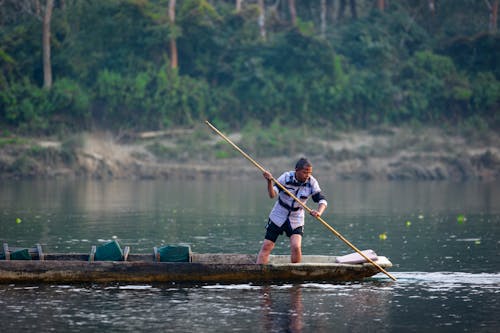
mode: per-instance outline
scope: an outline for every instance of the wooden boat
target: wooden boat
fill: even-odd
[[[289,255],[271,255],[269,264],[263,265],[255,264],[256,255],[240,254],[209,254],[189,253],[189,260],[185,262],[161,262],[158,254],[134,254],[126,253],[122,260],[106,261],[92,261],[92,254],[39,254],[31,254],[33,258],[29,260],[0,260],[0,283],[92,283],[96,282],[103,283],[121,282],[127,283],[240,283],[293,282],[326,282],[359,280],[379,273],[378,269],[370,263],[354,263],[357,261],[340,262],[339,257],[318,255],[304,255],[301,264],[291,264]],[[386,257],[376,256],[376,263],[385,269],[392,267],[391,263]]]

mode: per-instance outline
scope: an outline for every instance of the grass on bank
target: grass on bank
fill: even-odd
[[[400,127],[394,126],[378,126],[367,129],[339,129],[330,124],[317,123],[316,126],[306,125],[291,126],[285,121],[277,119],[268,124],[263,124],[258,121],[249,122],[237,132],[231,131],[223,124],[217,125],[219,129],[250,155],[255,158],[286,157],[294,158],[300,154],[313,158],[319,156],[329,160],[343,161],[351,159],[364,159],[370,157],[387,157],[399,152],[409,152],[413,154],[439,152],[458,155],[465,145],[478,147],[499,146],[499,137],[486,121],[480,118],[472,118],[466,122],[458,124],[444,124],[440,127],[414,123]],[[148,156],[153,156],[159,162],[175,161],[181,163],[190,161],[211,162],[238,157],[239,153],[208,128],[203,122],[194,127],[168,130],[158,136],[142,138],[137,133],[124,140],[118,135],[109,135],[117,144],[138,147],[137,151],[132,148],[131,157],[146,161]],[[78,133],[65,136],[61,139],[59,148],[41,146],[37,142],[47,138],[31,138],[16,136],[9,132],[1,132],[0,137],[0,153],[13,155],[16,160],[10,167],[27,171],[35,161],[51,163],[57,162],[72,163],[78,151],[84,148],[84,134]]]

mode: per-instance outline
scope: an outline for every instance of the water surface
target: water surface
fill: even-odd
[[[0,285],[0,332],[16,332],[20,330],[93,332],[104,329],[115,332],[155,330],[182,332],[259,332],[278,331],[300,332],[423,331],[455,332],[459,331],[494,332],[500,325],[500,261],[498,257],[500,241],[500,188],[497,183],[401,182],[333,182],[325,180],[321,184],[330,204],[323,218],[360,249],[371,249],[390,258],[394,265],[390,271],[399,280],[395,283],[382,274],[362,282],[255,285],[92,285]],[[264,234],[264,226],[273,201],[267,198],[264,181],[257,179],[241,181],[232,180],[195,182],[161,181],[2,181],[0,188],[0,241],[19,246],[29,246],[40,242],[48,252],[89,252],[91,246],[113,239],[131,247],[132,252],[151,253],[154,245],[188,243],[194,252],[257,253]],[[345,254],[353,252],[318,222],[308,217],[303,244],[304,254]],[[288,239],[280,237],[274,253],[288,254]]]

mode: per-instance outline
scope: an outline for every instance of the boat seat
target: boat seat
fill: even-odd
[[[121,248],[119,244],[116,240],[114,240],[99,246],[92,245],[89,257],[89,262],[98,261],[127,261],[130,250],[130,246],[125,246],[123,250]]]
[[[3,254],[0,254],[0,259],[7,260],[30,260],[34,259],[43,260],[45,259],[41,244],[36,244],[33,248],[10,247],[7,243],[3,243]]]
[[[192,254],[191,249],[189,245],[168,245],[160,247],[153,247],[155,262],[192,262]]]

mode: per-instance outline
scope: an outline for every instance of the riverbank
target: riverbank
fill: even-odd
[[[460,131],[453,133],[449,130],[434,128],[407,129],[403,128],[380,129],[339,132],[329,136],[324,133],[310,133],[306,138],[290,142],[290,149],[284,152],[278,148],[275,155],[269,146],[240,133],[230,133],[229,136],[263,166],[276,174],[291,168],[298,157],[305,155],[313,161],[315,175],[341,180],[353,179],[360,180],[450,180],[454,181],[475,180],[488,181],[500,179],[500,137],[496,132]],[[237,177],[255,177],[260,175],[259,171],[218,137],[205,128],[193,129],[177,129],[159,132],[131,133],[116,135],[107,132],[79,133],[62,139],[17,137],[11,136],[0,138],[0,178],[30,178],[81,177],[93,179],[165,179],[178,178],[185,179]],[[279,142],[286,146],[288,142]]]

